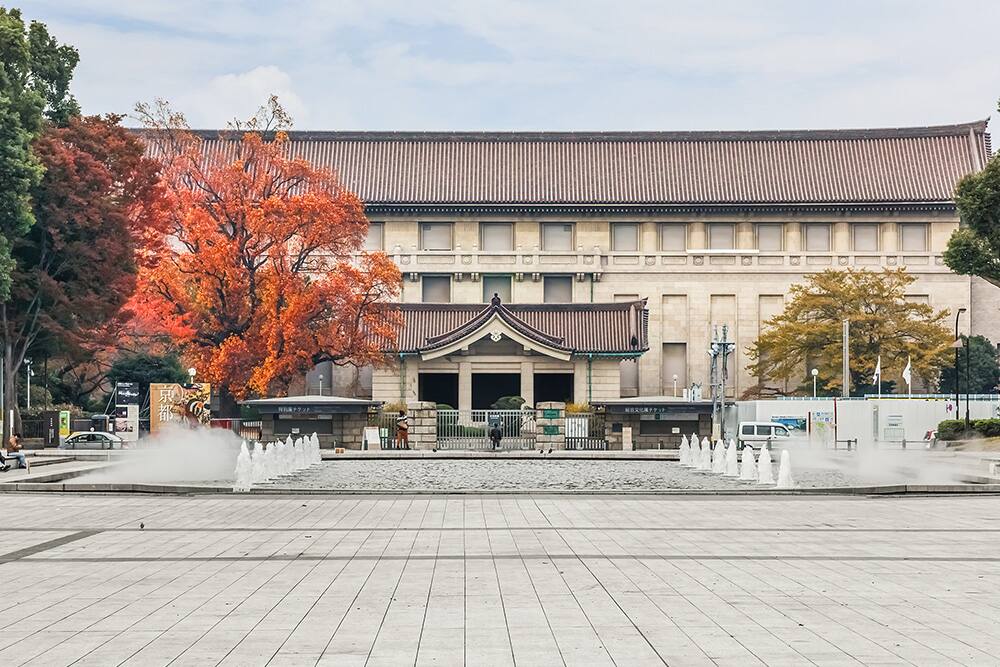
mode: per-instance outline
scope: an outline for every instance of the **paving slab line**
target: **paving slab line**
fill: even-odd
[[[247,492],[234,493],[230,486],[210,485],[186,485],[127,483],[22,482],[0,486],[0,492],[24,492],[118,494],[158,494],[183,495],[227,494],[239,497],[270,496],[359,496],[378,495],[411,496],[445,495],[500,496],[540,495],[559,496],[581,495],[590,496],[645,496],[650,497],[711,496],[787,496],[811,497],[820,496],[980,495],[987,494],[1000,494],[1000,484],[930,485],[912,484],[781,489],[771,488],[691,489],[495,489],[336,489],[259,487]]]

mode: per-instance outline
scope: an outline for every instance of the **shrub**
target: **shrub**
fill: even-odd
[[[490,406],[491,409],[500,410],[519,410],[525,402],[525,399],[519,396],[505,396],[500,398]]]
[[[974,421],[972,424],[973,429],[984,437],[995,437],[1000,436],[1000,419],[980,419]]]
[[[946,420],[939,423],[937,437],[942,440],[949,440],[968,439],[980,437],[1000,437],[1000,419],[980,419],[971,421],[970,429],[966,430],[964,420]]]
[[[591,406],[587,403],[580,403],[568,402],[565,409],[567,414],[580,413],[588,413],[592,412]]]
[[[954,440],[962,438],[965,433],[965,425],[964,420],[944,420],[939,423],[937,430],[937,438],[941,440]]]

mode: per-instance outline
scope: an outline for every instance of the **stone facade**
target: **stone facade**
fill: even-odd
[[[679,394],[693,382],[708,385],[709,361],[706,351],[716,325],[727,324],[736,348],[729,396],[737,396],[758,382],[747,372],[747,347],[757,338],[762,322],[782,311],[791,285],[802,282],[808,273],[827,269],[904,267],[916,278],[908,296],[949,312],[970,307],[974,332],[996,336],[1000,306],[1000,289],[951,272],[944,264],[942,254],[959,220],[954,213],[926,213],[814,215],[750,214],[735,216],[605,219],[560,219],[573,225],[575,250],[566,252],[541,251],[540,225],[546,218],[449,218],[453,226],[453,251],[420,251],[419,225],[430,218],[384,219],[383,248],[395,259],[404,275],[402,302],[422,301],[421,277],[429,275],[450,277],[452,302],[483,302],[484,276],[510,275],[512,303],[542,303],[546,276],[571,276],[575,302],[607,302],[647,297],[650,350],[639,359],[637,373],[617,360],[592,360],[591,395],[594,399],[628,394],[622,382],[636,382],[638,395],[672,395],[676,373]],[[372,396],[379,400],[399,397],[401,385],[407,398],[416,398],[416,362],[407,359],[408,370],[402,377],[397,369],[375,370]],[[515,250],[501,254],[479,250],[479,222],[513,222]],[[614,222],[633,222],[639,225],[638,251],[616,251],[610,247]],[[904,223],[926,224],[926,245],[924,251],[901,250],[899,228]],[[810,224],[829,225],[830,251],[804,250],[803,228]],[[735,225],[735,249],[711,250],[708,226],[721,223]],[[661,225],[683,225],[687,249],[680,251],[660,251]],[[760,224],[782,224],[781,251],[758,250],[757,229]],[[878,224],[878,250],[855,250],[855,226]],[[586,359],[574,362],[576,402],[586,395]],[[885,379],[894,379],[903,369],[885,369]],[[461,372],[461,360],[448,360]],[[516,359],[497,360],[503,363],[520,364]]]

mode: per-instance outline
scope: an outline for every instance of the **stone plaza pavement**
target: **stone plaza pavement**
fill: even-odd
[[[1000,497],[792,497],[477,495],[423,496],[200,496],[72,495],[0,493],[0,665],[607,665],[999,665],[1000,650]]]

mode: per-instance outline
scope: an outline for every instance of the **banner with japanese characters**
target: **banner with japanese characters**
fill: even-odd
[[[200,425],[209,425],[211,416],[210,409],[211,388],[210,384],[200,383],[185,385],[174,383],[152,383],[150,387],[150,431],[155,432],[169,422],[194,428]]]

